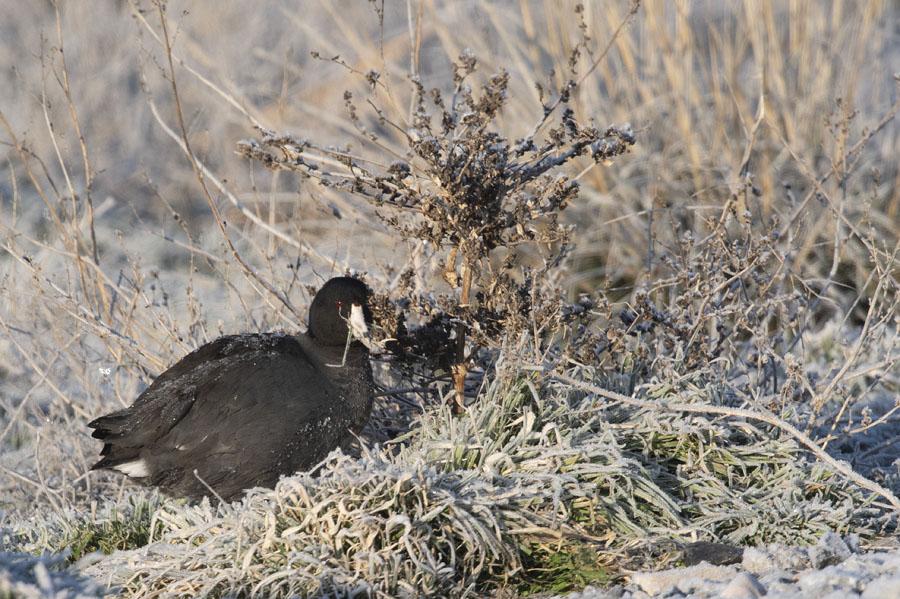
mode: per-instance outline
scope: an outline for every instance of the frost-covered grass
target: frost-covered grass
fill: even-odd
[[[94,599],[104,596],[102,587],[86,576],[62,568],[64,560],[60,557],[38,557],[26,554],[0,552],[0,599]]]
[[[41,521],[21,528],[20,548],[36,551],[54,549],[75,539],[74,552],[85,549],[84,531],[91,531],[91,548],[120,550],[82,563],[83,571],[135,597],[190,597],[242,593],[274,597],[322,594],[392,596],[481,594],[491,589],[548,590],[563,591],[617,579],[627,568],[672,565],[678,557],[671,542],[705,537],[746,545],[776,542],[805,545],[828,531],[875,535],[880,511],[871,509],[865,495],[824,467],[806,459],[801,447],[748,423],[621,408],[510,367],[503,369],[464,416],[454,416],[448,407],[436,407],[420,417],[404,440],[366,450],[359,458],[335,454],[314,473],[284,478],[275,490],[254,490],[241,502],[224,506],[164,501],[147,518],[147,503],[133,502],[131,511],[108,513],[105,520],[79,523],[76,514],[54,533],[39,532]],[[146,545],[151,527],[156,528],[152,543]]]
[[[0,596],[50,596],[52,586],[90,595],[94,590],[81,574],[135,596],[340,594],[447,595],[557,591],[622,580],[632,570],[676,564],[681,541],[811,544],[827,531],[860,534],[864,548],[896,533],[897,513],[889,501],[900,493],[897,217],[899,210],[895,4],[882,1],[742,4],[645,2],[618,35],[631,3],[485,2],[385,3],[384,22],[366,1],[336,11],[332,1],[297,3],[167,3],[172,55],[167,55],[154,2],[60,3],[59,23],[50,4],[0,1],[5,16],[0,48],[0,349],[0,552]],[[412,301],[446,292],[446,248],[397,243],[368,206],[288,173],[273,174],[236,156],[235,142],[258,135],[253,125],[306,134],[387,166],[405,152],[400,133],[368,113],[355,123],[378,133],[382,146],[372,146],[342,113],[345,88],[363,113],[372,92],[397,124],[409,119],[408,73],[452,98],[451,65],[468,46],[480,60],[475,87],[502,66],[509,72],[508,98],[496,126],[512,140],[552,96],[568,78],[587,78],[570,100],[579,120],[633,124],[637,145],[610,167],[579,162],[567,173],[582,185],[566,214],[578,244],[565,265],[547,274],[536,295],[563,287],[571,304],[490,352],[468,382],[477,401],[460,417],[432,398],[447,398],[449,383],[410,381],[380,364],[378,409],[359,456],[333,456],[313,475],[296,475],[233,506],[189,505],[131,485],[112,473],[87,473],[99,449],[84,423],[130,402],[153,377],[193,348],[228,332],[302,329],[311,286],[347,269],[365,272],[376,291],[396,295],[402,280]],[[195,164],[181,150],[168,58],[173,65]],[[519,270],[543,266],[525,246],[492,257],[491,268],[510,259]],[[632,404],[559,379],[563,377],[620,393]],[[597,66],[571,73],[572,49]],[[886,492],[874,493],[846,475],[849,467]],[[814,452],[777,424],[790,424],[814,443]],[[392,88],[373,87],[364,75],[371,68]],[[211,204],[202,200],[195,165],[211,191]],[[822,452],[844,461],[839,472],[822,459]]]

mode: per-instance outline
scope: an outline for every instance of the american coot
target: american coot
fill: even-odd
[[[101,458],[91,469],[115,469],[142,483],[158,486],[169,494],[197,498],[210,494],[209,488],[225,500],[237,499],[245,489],[257,486],[273,487],[280,476],[308,469],[361,430],[369,418],[373,397],[373,383],[368,351],[357,339],[349,343],[348,323],[354,337],[361,338],[371,318],[367,305],[368,289],[362,282],[349,276],[330,279],[315,296],[309,311],[308,333],[294,336],[280,333],[228,335],[198,348],[164,372],[126,409],[92,420],[93,436],[104,441]]]

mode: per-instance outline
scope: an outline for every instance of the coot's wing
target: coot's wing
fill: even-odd
[[[87,426],[94,429],[92,436],[107,442],[101,454],[109,457],[96,464],[94,468],[113,467],[118,459],[108,455],[116,448],[138,447],[145,442],[157,439],[182,418],[194,401],[193,392],[196,382],[211,374],[222,365],[220,360],[237,357],[247,352],[247,344],[241,342],[243,335],[224,336],[193,351],[158,376],[148,388],[129,407],[93,420]],[[121,456],[127,460],[131,457]]]
[[[208,493],[193,472],[226,497],[250,485],[274,482],[280,473],[291,471],[304,454],[322,454],[317,444],[333,442],[334,434],[312,434],[318,422],[339,422],[339,414],[329,414],[338,406],[338,395],[294,337],[282,335],[240,335],[221,338],[194,351],[158,377],[130,408],[93,420],[94,436],[105,441],[101,459],[93,468],[114,468],[177,493],[196,496]]]

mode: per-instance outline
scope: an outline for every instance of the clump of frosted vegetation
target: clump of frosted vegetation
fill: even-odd
[[[535,373],[503,366],[464,416],[453,415],[448,405],[424,413],[407,436],[355,458],[336,453],[316,472],[283,479],[275,490],[255,490],[239,503],[219,507],[163,502],[152,515],[157,532],[150,545],[83,562],[86,572],[137,597],[190,597],[240,592],[271,597],[326,594],[387,596],[433,594],[452,595],[520,584],[541,569],[543,561],[592,541],[597,565],[619,568],[654,557],[663,563],[675,560],[671,539],[700,533],[742,544],[770,542],[810,543],[827,531],[876,532],[863,494],[827,469],[807,459],[794,441],[774,439],[748,422],[733,426],[703,415],[688,417],[646,409],[627,409],[562,385],[535,385]],[[712,390],[695,389],[699,400]]]
[[[361,79],[344,98],[351,127],[337,126],[339,147],[317,127],[333,121],[333,104],[312,120],[302,102],[278,102],[283,125],[304,127],[317,144],[252,117],[270,113],[262,94],[223,90],[193,67],[182,40],[199,32],[176,28],[161,1],[130,14],[149,35],[143,85],[157,129],[185,154],[181,163],[139,130],[140,153],[125,161],[92,130],[80,130],[141,107],[138,97],[97,118],[75,118],[91,104],[70,93],[62,36],[41,56],[46,93],[37,105],[48,131],[22,135],[2,117],[10,153],[2,195],[5,286],[0,287],[0,444],[0,550],[10,551],[1,593],[94,592],[67,564],[130,596],[479,595],[498,589],[559,591],[612,581],[630,569],[667,567],[678,559],[678,543],[701,539],[745,545],[810,543],[828,531],[859,534],[864,544],[896,531],[900,488],[897,452],[898,292],[896,214],[896,87],[888,81],[888,104],[843,102],[845,76],[881,74],[878,39],[891,16],[862,3],[762,9],[762,17],[729,19],[740,35],[721,37],[719,20],[679,21],[692,13],[631,5],[565,14],[545,3],[554,23],[573,25],[577,42],[569,57],[529,42],[509,60],[493,51],[515,21],[499,20],[498,37],[457,18],[444,28],[446,65],[457,59],[452,88],[432,88],[441,60],[409,79],[413,91],[405,98],[392,65],[363,73],[337,55],[330,61]],[[83,427],[92,417],[133,401],[141,385],[190,350],[227,331],[300,329],[313,273],[362,268],[377,292],[381,333],[396,344],[393,361],[381,363],[377,414],[357,456],[334,455],[314,473],[297,475],[230,506],[190,505],[137,489],[106,473],[85,474],[98,449]],[[104,168],[152,159],[161,167],[135,195],[135,222],[111,218],[104,194],[118,183]],[[230,167],[204,151],[196,132],[214,125],[208,136],[231,153],[234,128],[210,98],[240,110],[242,132],[258,125],[258,139],[238,146],[253,161]],[[784,57],[820,57],[836,68],[768,70],[764,78],[745,76]],[[361,245],[395,246],[397,235],[410,243],[397,259],[364,259]],[[734,65],[698,64],[692,57],[709,55],[708,39],[720,39]],[[125,223],[160,234],[161,254],[118,230]],[[483,71],[455,45],[462,38],[482,47]],[[534,91],[535,76],[553,56],[562,69]],[[353,245],[342,262],[324,243],[343,236]],[[756,43],[758,18],[774,24],[771,43]],[[699,46],[680,58],[668,51],[686,36]],[[410,26],[410,48],[439,49]],[[885,98],[883,82],[859,87],[870,98]],[[839,55],[821,55],[820,39],[832,39]],[[267,35],[273,25],[263,11],[251,11]],[[237,310],[215,310],[224,294]],[[354,39],[364,19],[351,18]]]

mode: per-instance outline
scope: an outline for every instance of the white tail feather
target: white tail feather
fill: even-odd
[[[133,461],[127,462],[115,466],[112,468],[128,476],[134,478],[143,478],[150,475],[146,462],[142,459],[138,459]]]

